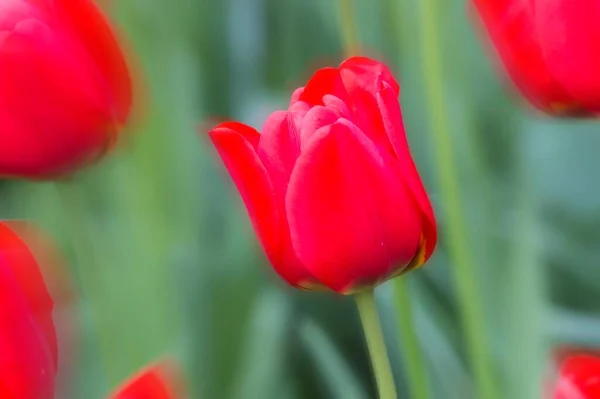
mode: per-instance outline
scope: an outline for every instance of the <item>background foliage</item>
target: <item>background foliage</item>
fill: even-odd
[[[204,132],[219,118],[242,120],[259,128],[270,111],[285,107],[292,89],[303,84],[317,67],[338,64],[343,58],[335,2],[318,0],[118,0],[109,6],[131,50],[141,88],[136,121],[123,136],[122,147],[106,161],[57,189],[53,184],[7,183],[2,189],[3,217],[33,217],[57,237],[69,258],[84,298],[60,313],[76,312],[81,331],[68,356],[63,356],[64,397],[98,399],[139,367],[169,352],[182,362],[195,398],[369,398],[375,396],[367,354],[354,304],[349,298],[295,291],[279,282],[261,253],[240,200]],[[554,121],[538,115],[524,105],[490,58],[470,9],[458,0],[438,1],[446,105],[450,112],[451,146],[458,162],[462,207],[468,223],[468,245],[476,260],[481,301],[485,309],[488,344],[503,388],[501,398],[518,398],[541,388],[535,365],[553,369],[547,354],[559,343],[600,346],[600,250],[600,191],[597,178],[598,125],[594,122]],[[387,61],[400,79],[405,122],[413,154],[443,226],[429,115],[426,107],[417,0],[355,1],[361,41],[366,53]],[[461,399],[473,397],[447,250],[447,237],[441,236],[436,253],[427,266],[407,277],[414,299],[415,324],[427,361],[428,377],[436,398]],[[389,283],[377,290],[400,395],[407,396]]]

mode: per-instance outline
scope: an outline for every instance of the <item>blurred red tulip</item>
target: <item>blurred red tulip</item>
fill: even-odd
[[[132,91],[130,76],[123,54],[107,21],[92,0],[3,0],[0,6],[0,175],[8,177],[20,177],[36,179],[52,178],[68,174],[100,157],[115,142],[119,125],[125,122],[130,111]]]
[[[556,365],[560,365],[564,363],[568,358],[583,355],[598,357],[600,357],[600,349],[591,347],[581,346],[577,346],[569,344],[563,344],[555,347],[552,351],[552,359]]]
[[[600,399],[600,358],[588,355],[578,355],[568,358],[562,365],[554,393],[553,399]]]
[[[109,396],[110,399],[179,399],[183,397],[182,385],[177,371],[173,364],[168,362],[163,362],[147,368],[135,375],[114,393]]]
[[[52,316],[53,302],[37,263],[28,246],[5,222],[0,222],[0,398],[15,399],[45,399],[54,397],[54,380],[57,370],[58,350],[56,330]]]
[[[325,68],[317,71],[304,88],[297,89],[292,96],[288,110],[275,112],[266,120],[261,133],[239,122],[222,123],[210,131],[210,135],[241,195],[266,253],[277,272],[293,286],[309,289],[323,286],[345,295],[376,284],[422,265],[430,256],[436,243],[436,226],[432,208],[410,154],[398,100],[399,86],[386,66],[369,58],[355,57],[344,61],[339,68]]]
[[[473,0],[494,45],[506,69],[522,92],[536,107],[550,114],[567,116],[593,114],[600,112],[600,61],[600,9],[596,0]]]

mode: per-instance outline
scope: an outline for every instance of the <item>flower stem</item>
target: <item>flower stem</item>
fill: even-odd
[[[483,399],[495,399],[498,394],[495,384],[489,349],[486,343],[484,312],[476,278],[476,269],[470,253],[467,237],[467,231],[461,207],[462,202],[458,185],[458,175],[455,168],[453,145],[448,127],[448,113],[445,106],[441,68],[442,66],[438,27],[439,23],[435,0],[420,0],[420,23],[425,79],[429,109],[431,113],[433,139],[437,169],[445,218],[444,228],[455,281],[468,350],[471,365],[473,369],[478,391],[477,397]]]
[[[354,14],[352,4],[353,0],[339,0],[342,33],[346,56],[349,57],[358,53],[358,43],[356,26],[354,22]]]
[[[416,399],[425,399],[429,398],[429,392],[425,367],[419,342],[415,333],[413,320],[411,296],[409,292],[409,286],[404,275],[394,280],[395,305],[397,314],[401,345],[404,358],[405,369],[409,377],[408,381],[410,386],[411,398]]]
[[[389,360],[387,354],[384,338],[377,311],[373,288],[354,295],[356,300],[364,331],[378,388],[380,399],[397,399],[396,390]]]

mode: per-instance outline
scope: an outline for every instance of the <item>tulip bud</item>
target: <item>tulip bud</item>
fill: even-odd
[[[558,379],[552,398],[555,399],[591,399],[600,398],[600,358],[589,355],[576,355],[565,360],[561,367]]]
[[[293,93],[288,110],[275,112],[266,121],[261,132],[238,122],[222,123],[210,131],[210,136],[241,195],[265,251],[276,271],[291,285],[306,289],[325,287],[342,294],[349,294],[366,287],[372,286],[422,265],[430,257],[436,242],[436,226],[432,208],[410,154],[398,101],[399,86],[387,67],[376,61],[361,56],[344,61],[339,68],[325,68],[316,72],[306,85]]]
[[[595,0],[474,0],[475,5],[492,42],[507,72],[526,98],[535,106],[546,113],[557,116],[582,116],[600,113],[600,76],[597,72],[600,68],[600,53],[598,45],[600,41],[600,10]]]
[[[68,174],[102,156],[116,141],[119,128],[127,119],[131,104],[131,82],[127,66],[115,36],[103,15],[91,0],[4,0],[0,6],[0,176],[39,179],[53,178]]]
[[[152,365],[144,369],[132,377],[113,393],[108,397],[111,399],[178,399],[183,398],[183,385],[176,367],[171,362],[163,361],[163,362]]]
[[[5,222],[0,222],[0,398],[33,398],[48,399],[54,397],[54,383],[58,362],[58,341],[52,313],[55,304],[49,293],[38,263],[31,250],[22,238]]]

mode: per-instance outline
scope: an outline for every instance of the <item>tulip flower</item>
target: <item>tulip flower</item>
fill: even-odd
[[[351,294],[421,266],[430,257],[436,242],[436,226],[433,211],[409,151],[398,100],[399,86],[387,67],[377,61],[362,57],[353,57],[343,62],[339,68],[325,68],[316,72],[306,85],[294,91],[288,110],[274,112],[266,121],[261,132],[239,122],[224,122],[210,131],[212,140],[239,191],[268,258],[280,276],[293,286],[304,289],[327,288],[342,294]]]
[[[0,222],[0,398],[46,399],[54,397],[54,380],[57,370],[58,351],[57,344],[57,336],[52,316],[53,301],[48,291],[43,277],[36,261],[27,245],[6,222]]]
[[[132,91],[130,77],[123,53],[109,24],[92,0],[3,0],[0,6],[0,175],[4,177],[17,177],[35,179],[47,179],[67,175],[101,157],[116,141],[119,128],[127,119],[131,104]]]
[[[562,365],[556,386],[553,395],[553,399],[595,399],[600,398],[600,358],[588,355],[579,355],[571,357],[564,361]]]
[[[108,397],[111,399],[178,399],[183,397],[181,383],[177,371],[171,363],[164,362],[152,365],[144,369],[132,377],[113,393]]]
[[[476,8],[502,62],[508,73],[527,99],[538,108],[552,115],[560,116],[589,115],[600,112],[600,76],[597,72],[600,68],[600,53],[598,45],[600,41],[600,11],[595,0],[534,0],[530,1],[512,0],[473,0]]]

